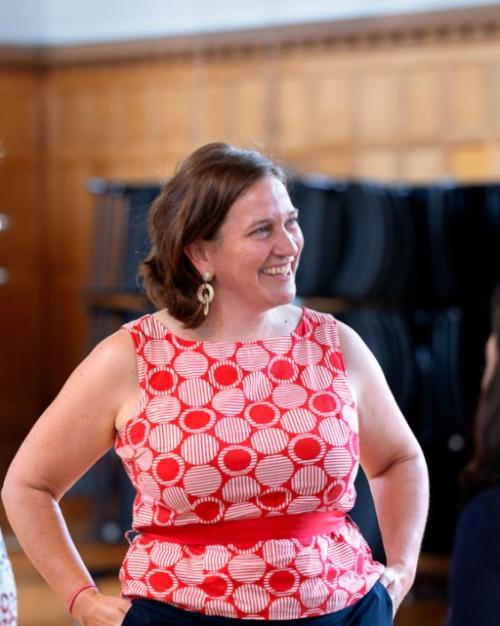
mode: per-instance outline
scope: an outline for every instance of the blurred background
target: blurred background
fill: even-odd
[[[121,1],[2,0],[0,16],[0,479],[22,438],[80,360],[103,335],[150,308],[133,281],[135,267],[148,246],[144,227],[148,206],[179,160],[204,142],[221,140],[265,150],[290,169],[292,198],[299,208],[307,243],[297,285],[303,303],[336,314],[359,331],[380,360],[396,398],[424,448],[430,465],[433,499],[417,586],[398,616],[398,625],[443,623],[450,546],[459,505],[458,475],[470,452],[470,425],[483,365],[483,344],[488,332],[488,302],[493,285],[500,280],[500,3],[480,1],[352,1],[261,0]],[[114,591],[131,495],[113,458],[105,457],[64,499],[71,528],[100,583]],[[64,610],[26,562],[0,510],[0,521],[17,575],[21,626],[69,625]],[[361,481],[357,518],[378,551],[379,542],[367,491]]]

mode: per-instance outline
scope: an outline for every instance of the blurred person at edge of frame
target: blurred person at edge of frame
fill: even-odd
[[[474,422],[474,450],[472,459],[462,474],[462,483],[465,505],[458,519],[453,550],[450,580],[450,605],[445,626],[497,626],[500,619],[500,361],[500,286],[496,287],[492,299],[492,320],[491,333],[485,345],[485,368],[481,384],[481,390]]]
[[[83,626],[136,626],[144,624],[248,624],[256,619],[318,625],[391,625],[394,614],[413,582],[428,506],[427,468],[420,448],[392,396],[379,365],[357,334],[332,316],[294,305],[295,276],[303,244],[297,209],[291,204],[282,168],[263,154],[219,142],[202,146],[183,161],[150,208],[149,225],[152,247],[140,270],[147,293],[159,310],[129,323],[99,344],[74,372],[22,445],[7,474],[3,494],[6,511],[25,552]],[[121,598],[106,596],[97,589],[68,535],[58,504],[66,490],[113,445],[137,491],[133,509],[133,538],[120,571]],[[354,480],[360,462],[368,476],[381,528],[388,565],[376,562],[356,525],[347,514],[355,502]]]
[[[15,582],[12,568],[2,534],[0,529],[0,626],[17,626],[17,596]]]

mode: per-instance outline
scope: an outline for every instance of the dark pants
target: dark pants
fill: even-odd
[[[322,616],[298,619],[284,620],[269,620],[239,619],[204,615],[199,613],[183,610],[168,604],[151,600],[141,599],[133,600],[133,604],[126,616],[122,626],[260,626],[264,623],[269,626],[392,626],[392,603],[386,589],[381,583],[377,582],[371,590],[363,598],[353,605],[344,609]]]

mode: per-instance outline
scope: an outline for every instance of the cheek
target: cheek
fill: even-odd
[[[296,244],[299,248],[299,252],[302,251],[304,244],[304,237],[302,232],[299,228],[299,230],[296,237]]]

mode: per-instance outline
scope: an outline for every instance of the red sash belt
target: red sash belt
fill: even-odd
[[[193,524],[163,527],[153,526],[138,528],[139,535],[138,539],[144,541],[155,539],[182,544],[208,545],[213,544],[250,544],[262,540],[292,538],[301,538],[329,534],[343,525],[346,515],[340,511],[326,511],[284,515],[229,521],[212,524]]]

